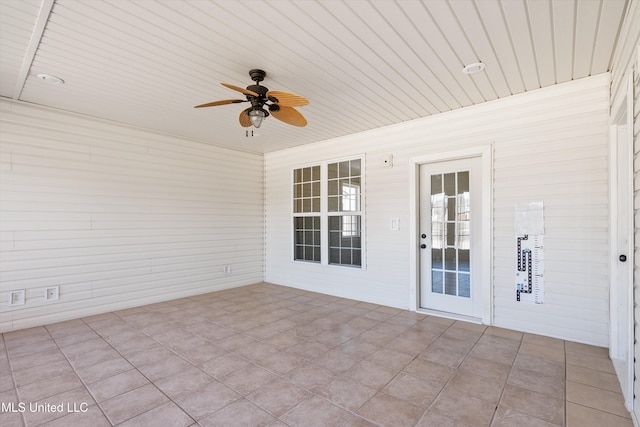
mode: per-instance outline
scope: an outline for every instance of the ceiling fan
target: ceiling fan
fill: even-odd
[[[248,72],[255,84],[247,86],[246,89],[227,83],[220,83],[225,87],[242,93],[246,96],[246,100],[238,99],[228,99],[211,102],[195,106],[194,108],[200,108],[237,103],[250,102],[252,106],[245,109],[240,113],[239,120],[241,126],[246,127],[252,126],[259,128],[264,118],[272,115],[276,118],[288,124],[301,127],[306,126],[307,122],[303,115],[294,108],[309,104],[308,99],[296,94],[286,92],[269,90],[266,86],[260,86],[260,82],[264,80],[266,72],[259,69],[253,69]]]

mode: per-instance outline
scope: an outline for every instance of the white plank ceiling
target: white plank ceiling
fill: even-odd
[[[318,141],[431,115],[609,71],[619,29],[630,0],[309,0],[0,0],[0,96],[60,109],[246,151],[267,152]],[[263,86],[300,94],[310,99],[310,105],[298,109],[309,120],[306,128],[293,127],[270,117],[249,138],[237,117],[247,103],[197,109],[192,106],[220,99],[244,97],[218,83],[225,82],[244,87],[253,84],[247,72],[254,67],[268,71]],[[464,65],[478,61],[486,63],[486,71],[471,76],[461,73]],[[40,72],[63,78],[65,85],[51,85],[36,77]]]

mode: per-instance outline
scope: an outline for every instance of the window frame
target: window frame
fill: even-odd
[[[366,165],[364,153],[354,155],[295,165],[290,168],[290,194],[289,201],[291,214],[289,225],[290,235],[291,261],[298,264],[343,268],[362,271],[366,270],[366,188],[365,181]],[[336,163],[354,160],[360,160],[360,211],[341,211],[335,212],[329,211],[328,176],[328,164]],[[356,265],[329,263],[329,219],[333,216],[360,216],[360,247],[361,265]],[[320,165],[320,212],[295,212],[295,170],[301,169]],[[295,221],[296,217],[315,217],[320,216],[320,262],[301,259],[296,259],[296,250]]]

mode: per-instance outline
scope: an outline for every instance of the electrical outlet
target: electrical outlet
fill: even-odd
[[[230,275],[231,273],[231,265],[224,265],[224,270],[223,270],[225,275]]]
[[[9,301],[9,305],[11,306],[15,306],[24,305],[25,303],[25,290],[15,290],[17,291],[12,291],[10,292]]]
[[[59,298],[59,286],[53,286],[55,287],[51,287],[45,288],[45,292],[44,297],[45,297],[45,301],[57,301]]]

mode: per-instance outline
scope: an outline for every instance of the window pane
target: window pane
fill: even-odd
[[[442,261],[443,261],[442,249],[434,249],[436,248],[432,249],[432,268],[437,269],[442,269],[443,265]]]
[[[329,216],[329,263],[350,266],[361,266],[361,241],[360,237],[361,229],[361,217],[358,215],[347,215],[343,216]],[[355,250],[358,254],[353,254]]]
[[[432,292],[437,293],[443,293],[443,272],[441,271],[435,270],[433,271],[432,272]]]
[[[445,269],[448,270],[456,270],[456,249],[454,248],[447,248],[444,250],[445,254]]]
[[[329,163],[327,167],[328,175],[328,179],[333,179],[338,177],[338,164],[336,163]]]
[[[348,177],[350,172],[349,163],[348,161],[343,161],[345,162],[340,162],[338,165],[338,175],[340,178],[344,177]]]
[[[455,173],[446,173],[448,174],[444,174],[444,193],[448,196],[452,196],[456,194],[455,189]]]
[[[445,283],[444,285],[445,291],[444,293],[448,295],[457,295],[456,274],[457,273],[449,272],[445,272]]]
[[[332,180],[328,180],[328,195],[331,196],[335,196],[339,195],[339,181],[336,179]]]
[[[351,172],[350,175],[353,176],[357,176],[361,175],[361,162],[360,158],[355,160],[351,160],[350,164],[351,168]]]
[[[458,273],[458,296],[463,297],[470,298],[470,274],[462,273]]]
[[[321,245],[320,236],[320,217],[294,217],[294,243],[295,247],[294,256],[294,260],[301,260],[313,262],[320,262],[320,249]]]

